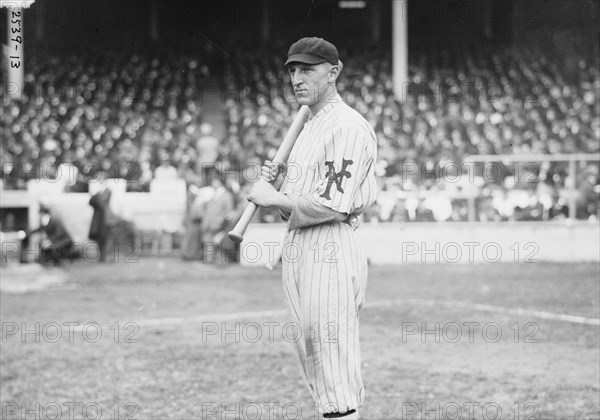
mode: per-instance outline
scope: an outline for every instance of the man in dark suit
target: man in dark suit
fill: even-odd
[[[97,242],[99,249],[99,258],[101,262],[106,260],[107,247],[111,234],[112,227],[116,224],[114,215],[110,208],[111,191],[107,187],[104,190],[97,193],[91,197],[89,204],[93,207],[94,211],[90,228],[89,238]]]
[[[48,207],[42,206],[40,209],[40,216],[41,220],[40,227],[29,232],[23,241],[23,247],[27,248],[29,237],[34,234],[39,233],[43,233],[46,235],[40,240],[41,248],[41,253],[40,255],[42,264],[51,263],[55,265],[61,265],[61,259],[72,257],[73,247],[73,241],[60,219],[50,213]]]

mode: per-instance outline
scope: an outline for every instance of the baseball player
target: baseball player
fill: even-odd
[[[260,206],[279,208],[284,219],[288,221],[283,254],[283,286],[290,314],[300,327],[299,339],[295,340],[303,377],[324,418],[358,419],[358,408],[364,399],[359,342],[359,312],[364,303],[367,278],[367,262],[353,231],[358,227],[357,217],[376,201],[377,190],[374,169],[376,158],[377,142],[373,129],[365,119],[343,102],[337,92],[335,83],[340,71],[338,52],[334,45],[321,38],[301,38],[289,48],[286,64],[298,104],[310,107],[310,115],[292,150],[286,167],[267,160],[262,168],[263,180],[259,181],[249,193],[248,199]]]

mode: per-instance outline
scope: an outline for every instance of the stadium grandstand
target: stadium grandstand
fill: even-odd
[[[226,1],[222,15],[208,2],[202,7],[184,6],[202,25],[201,31],[162,1],[138,14],[131,6],[99,1],[92,13],[71,2],[66,11],[81,18],[73,24],[65,13],[54,16],[53,4],[40,0],[22,13],[30,20],[22,95],[12,101],[6,84],[2,86],[1,142],[2,190],[23,190],[43,179],[65,192],[87,192],[100,175],[123,181],[119,184],[126,192],[147,192],[158,173],[186,181],[188,213],[196,190],[206,184],[204,169],[211,163],[226,176],[228,188],[234,193],[237,205],[244,207],[245,192],[262,160],[272,158],[296,111],[284,66],[285,46],[312,19],[311,29],[340,40],[345,68],[338,85],[345,101],[366,117],[375,130],[379,142],[377,168],[381,193],[377,204],[363,217],[366,222],[461,221],[544,221],[573,218],[595,221],[599,220],[600,174],[596,157],[600,148],[599,98],[600,80],[597,47],[586,40],[589,30],[573,26],[595,8],[587,3],[569,12],[569,18],[553,30],[571,33],[572,44],[546,44],[545,31],[566,6],[558,0],[555,14],[545,13],[535,4],[516,20],[520,2],[492,3],[494,14],[480,14],[475,2],[466,2],[455,12],[457,2],[406,2],[409,27],[408,79],[399,98],[394,92],[391,23],[384,20],[393,7],[387,2],[350,2],[345,5],[366,9],[345,9],[335,2],[290,2],[287,12],[275,3],[261,2],[263,9]],[[102,26],[113,20],[132,37],[126,43]],[[276,212],[261,210],[258,221],[279,221]],[[94,19],[94,12],[103,18],[94,29],[85,23]],[[477,155],[492,156],[492,162],[468,161]],[[57,23],[63,30],[55,34],[48,22]],[[510,156],[526,156],[533,159],[512,162]],[[366,29],[362,35],[351,29],[354,24]],[[549,156],[568,156],[563,160],[545,160]],[[445,31],[455,31],[451,39],[440,35]],[[336,25],[326,26],[337,12]]]

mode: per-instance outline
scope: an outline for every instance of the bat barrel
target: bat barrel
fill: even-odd
[[[228,237],[233,241],[237,243],[241,243],[243,240],[243,234],[238,232],[234,230],[233,230],[228,233]]]
[[[243,241],[243,236],[245,232],[247,227],[251,221],[254,215],[258,208],[257,204],[250,202],[247,206],[242,215],[238,221],[233,229],[228,233],[228,237],[233,241],[238,242],[238,243]]]

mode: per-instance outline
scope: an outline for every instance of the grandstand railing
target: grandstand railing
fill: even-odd
[[[507,154],[493,155],[486,154],[476,155],[469,155],[464,160],[465,163],[487,162],[500,162],[504,163],[509,162],[569,162],[569,182],[567,187],[570,192],[569,197],[568,214],[568,218],[573,221],[576,217],[576,201],[575,194],[577,174],[577,162],[586,161],[600,162],[600,153],[577,153],[575,154],[531,154],[511,155]],[[476,206],[475,205],[476,195],[470,195],[468,198],[468,219],[470,222],[475,221]]]

